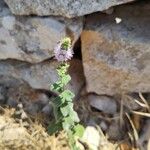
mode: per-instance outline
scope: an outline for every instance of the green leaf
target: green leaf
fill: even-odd
[[[53,107],[53,111],[54,115],[56,121],[59,122],[62,120],[63,116],[59,108],[55,107]]]
[[[71,103],[69,103],[65,106],[60,108],[61,112],[63,115],[65,117],[70,114],[70,113],[73,109],[73,104]]]
[[[68,131],[70,128],[71,130],[71,128],[74,124],[74,122],[70,116],[69,116],[65,118],[64,119],[64,120],[62,124],[64,130]]]
[[[48,127],[48,133],[51,135],[60,131],[61,129],[62,131],[62,126],[61,122],[57,123],[54,122],[56,121],[52,121],[52,123],[51,121]]]
[[[52,105],[55,107],[59,107],[66,101],[64,99],[58,96],[57,97],[51,100]]]
[[[62,115],[65,117],[68,115],[70,110],[69,111],[68,106],[67,106],[60,108]]]
[[[60,77],[61,77],[66,74],[69,67],[70,66],[66,63],[62,63],[64,64],[59,65],[58,69],[57,67],[57,72]]]
[[[71,91],[67,90],[66,90],[60,94],[60,97],[65,101],[72,101],[73,97],[75,96]]]
[[[65,73],[65,71],[61,69],[57,69],[57,72],[60,77],[62,77]]]
[[[70,126],[71,125],[65,122],[63,122],[62,125],[64,130],[67,131],[69,130]]]
[[[74,122],[78,123],[80,120],[78,116],[77,112],[75,112],[74,110],[70,112],[70,116],[71,118]]]
[[[63,86],[61,82],[59,81],[57,82],[52,85],[51,86],[50,90],[58,92],[60,92]]]
[[[83,136],[85,129],[81,124],[77,124],[74,128],[73,131],[74,129],[74,136],[80,137],[81,138]]]
[[[80,150],[80,148],[75,144],[77,144],[76,141],[74,134],[72,130],[70,130],[66,133],[68,133],[68,139],[70,147],[71,150]]]
[[[71,79],[70,75],[64,75],[61,80],[63,85],[67,85],[68,83]]]

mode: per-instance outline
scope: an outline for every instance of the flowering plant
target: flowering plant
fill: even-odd
[[[75,95],[69,90],[67,89],[65,89],[65,87],[69,82],[71,79],[70,75],[67,73],[69,66],[70,65],[66,62],[69,60],[73,57],[73,53],[72,49],[71,42],[70,38],[65,38],[61,41],[60,41],[54,51],[55,57],[60,63],[60,64],[57,69],[57,72],[59,76],[59,80],[56,82],[51,86],[51,90],[58,94],[58,96],[54,98],[51,102],[52,103],[55,120],[49,124],[49,133],[51,134],[56,133],[63,129],[67,132],[69,138],[69,142],[72,150],[76,150],[78,149],[75,145],[75,137],[81,137],[84,131],[84,127],[78,123],[80,122],[78,115],[74,110],[73,107],[73,99]]]
[[[69,60],[73,57],[73,53],[71,45],[71,41],[70,38],[64,38],[63,40],[59,42],[54,51],[55,57],[58,61],[63,62]]]

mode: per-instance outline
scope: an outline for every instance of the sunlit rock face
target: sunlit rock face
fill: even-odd
[[[94,92],[98,94],[104,94],[113,95],[117,93],[132,92],[150,92],[150,24],[150,4],[147,0],[147,2],[142,3],[124,5],[116,7],[114,13],[110,15],[103,14],[99,13],[91,15],[86,18],[86,23],[85,28],[81,35],[82,51],[83,64],[84,68],[84,73],[86,77],[87,87],[88,92]]]
[[[37,1],[33,0],[5,0],[6,4],[7,3],[11,10],[13,14],[18,15],[28,15],[32,14],[42,16],[54,15],[55,16],[62,16],[70,18],[74,17],[81,16],[95,12],[105,10],[113,6],[122,4],[134,1],[135,0],[35,0]]]

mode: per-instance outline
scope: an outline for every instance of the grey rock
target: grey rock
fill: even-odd
[[[4,104],[5,100],[5,97],[2,95],[0,95],[0,104]]]
[[[106,96],[100,96],[92,94],[91,93],[88,97],[88,101],[91,106],[91,107],[96,108],[96,109],[101,111],[105,113],[111,114],[115,114],[117,111],[117,105],[114,99],[112,98],[110,98]]]
[[[96,93],[99,95],[114,95],[118,93],[139,92],[150,92],[150,24],[149,26],[150,18],[150,1],[141,1],[133,5],[125,5],[119,6],[115,8],[115,12],[111,15],[101,14],[101,13],[88,16],[86,20],[85,30],[83,31],[81,36],[82,48],[82,53],[84,72],[86,79],[87,91]],[[117,24],[114,18],[121,18],[121,22]]]
[[[46,105],[44,108],[43,106],[42,112],[43,114],[48,115],[52,114],[52,106],[50,104]]]
[[[150,103],[150,92],[148,93],[147,94],[146,98],[145,98],[148,103]]]
[[[6,90],[4,86],[0,85],[0,105],[5,103],[6,99]]]
[[[30,86],[31,87],[35,89],[41,89],[50,90],[50,85],[52,85],[56,80],[57,82],[58,78],[57,72],[56,70],[59,64],[59,63],[53,60],[51,61],[46,61],[41,63],[35,64],[32,65],[27,63],[16,61],[1,61],[0,64],[0,75],[7,76],[11,76],[19,80],[20,79],[21,79],[27,82]],[[72,79],[68,86],[69,89],[74,92],[77,97],[84,83],[84,77],[83,72],[82,63],[80,60],[74,59],[70,62],[71,65],[69,71],[70,76],[71,74]],[[40,96],[39,99],[40,101]]]
[[[99,133],[97,129],[96,131],[96,128],[91,126],[87,126],[89,127],[86,127],[83,135],[82,140],[87,142],[89,146],[89,149],[96,150],[98,150],[98,148],[100,144],[101,138]]]
[[[94,118],[90,118],[88,115],[88,119],[86,123],[86,126],[96,126],[97,124],[97,123]]]
[[[24,111],[32,115],[34,115],[38,114],[41,110],[39,105],[34,103],[31,103],[28,105],[27,106],[24,110],[26,110]]]
[[[19,114],[18,115],[24,111],[22,110],[24,110],[32,115],[36,115],[37,113],[42,111],[43,107],[49,103],[49,99],[45,93],[41,91],[37,90],[34,89],[29,86],[26,82],[21,79],[17,79],[13,77],[5,75],[6,76],[1,76],[0,74],[0,85],[7,87],[5,90],[7,99],[4,104],[8,106],[13,107],[17,109]]]
[[[37,99],[36,104],[40,105],[42,107],[46,105],[48,105],[48,104],[50,100],[48,96],[44,93],[41,92],[38,97],[38,101]]]
[[[101,123],[99,125],[103,131],[106,131],[108,129],[108,125],[103,121],[101,121]]]
[[[109,15],[113,13],[114,12],[114,8],[112,7],[108,9],[103,11],[105,13]]]
[[[142,131],[140,136],[138,140],[138,144],[139,144],[141,150],[145,150],[145,149],[149,150],[150,146],[150,121],[147,117],[147,121],[145,117],[145,121],[143,126],[142,127]],[[149,149],[146,148],[147,146],[148,148]]]
[[[9,97],[6,104],[11,107],[15,107],[13,108],[17,107],[18,103],[16,99],[12,99],[10,94],[10,99]]]
[[[92,1],[88,0],[65,0],[37,0],[39,1],[31,0],[25,0],[27,1],[21,0],[5,0],[5,1],[8,5],[13,13],[17,15],[28,15],[33,14],[41,16],[54,15],[58,15],[67,17],[71,18],[72,17],[81,16],[95,12],[105,10],[113,6],[117,5],[134,1],[134,0],[93,0]]]
[[[0,3],[0,17],[7,15],[10,15],[11,13],[9,9],[8,8],[8,7],[4,1],[5,0],[1,0]]]
[[[43,17],[29,16],[24,16],[22,17],[18,16],[14,16],[11,14],[7,12],[8,8],[6,8],[6,10],[2,10],[2,12],[0,12],[0,59],[8,59],[8,58],[20,60],[25,61],[32,63],[36,63],[45,60],[54,56],[53,50],[56,45],[58,41],[60,41],[63,37],[68,36],[72,37],[73,46],[79,37],[82,30],[82,24],[83,26],[82,18],[70,19],[63,18],[59,17],[47,17],[41,18]]]
[[[125,134],[125,129],[121,128],[119,122],[120,121],[116,121],[112,123],[111,124],[106,132],[107,132],[109,139],[114,140],[119,140],[123,139],[123,138]]]

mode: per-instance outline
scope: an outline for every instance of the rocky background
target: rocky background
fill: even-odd
[[[48,116],[52,115],[52,108],[49,104],[50,99],[54,96],[50,89],[50,85],[57,80],[57,76],[56,69],[58,64],[54,57],[53,50],[59,40],[66,36],[71,37],[74,50],[74,58],[70,61],[71,66],[69,72],[73,79],[68,86],[75,94],[75,107],[79,114],[82,121],[89,125],[98,124],[108,135],[112,140],[121,140],[126,138],[126,121],[124,118],[125,112],[130,113],[133,111],[141,110],[145,112],[150,111],[137,104],[136,100],[146,99],[148,105],[150,101],[150,0],[57,0],[0,0],[0,104],[12,107],[16,107],[18,103],[22,103],[25,111],[34,116],[40,112]],[[132,118],[138,130],[141,134],[139,142],[144,150],[150,134],[150,120],[145,117],[141,117],[132,114]]]

